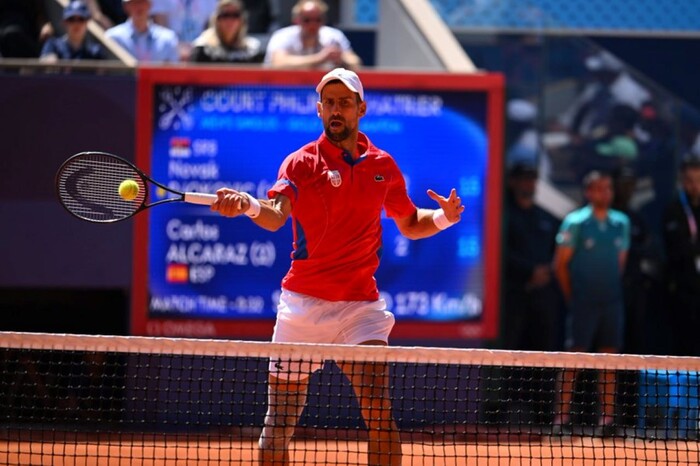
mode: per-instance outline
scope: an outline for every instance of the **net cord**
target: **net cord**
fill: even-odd
[[[59,350],[180,355],[193,355],[227,357],[271,357],[295,360],[334,360],[338,361],[449,364],[493,366],[547,367],[554,368],[567,367],[585,369],[700,371],[700,358],[673,356],[558,352],[519,351],[472,348],[442,348],[428,347],[309,344],[276,343],[257,341],[129,336],[114,336],[17,332],[0,332],[0,347],[20,349],[45,350]]]

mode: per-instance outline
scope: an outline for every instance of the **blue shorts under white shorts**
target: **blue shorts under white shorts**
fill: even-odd
[[[393,314],[387,310],[386,302],[382,299],[374,301],[329,301],[285,290],[282,290],[279,301],[276,322],[271,342],[280,343],[310,343],[355,345],[373,340],[387,342],[395,321]],[[270,374],[281,379],[294,380],[306,378],[313,372],[321,368],[323,361],[286,361],[272,358],[269,365]]]

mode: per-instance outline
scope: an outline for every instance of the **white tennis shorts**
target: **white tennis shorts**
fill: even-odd
[[[386,309],[386,303],[382,298],[375,301],[328,301],[282,289],[279,302],[276,322],[271,342],[341,344],[355,345],[372,340],[387,342],[395,321],[393,314]],[[291,361],[278,358],[271,358],[269,366],[270,374],[276,377],[287,380],[297,380],[306,378],[313,372],[321,368],[324,361]]]

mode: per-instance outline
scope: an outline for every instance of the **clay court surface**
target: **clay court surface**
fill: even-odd
[[[552,442],[547,439],[537,442],[498,444],[487,443],[442,445],[403,444],[404,466],[434,466],[483,465],[487,466],[514,465],[592,466],[597,465],[700,465],[700,444],[696,442],[674,441],[656,441],[615,439],[605,440],[586,437],[556,440]],[[255,442],[210,442],[202,444],[172,441],[163,442],[118,444],[110,442],[101,444],[83,443],[0,442],[0,465],[43,466],[152,466],[251,465],[255,463]],[[365,465],[364,452],[367,444],[360,442],[336,442],[325,440],[293,443],[293,466],[320,465]]]

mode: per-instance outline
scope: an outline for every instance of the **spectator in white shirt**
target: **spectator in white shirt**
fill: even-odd
[[[323,0],[301,0],[295,4],[292,10],[292,19],[294,24],[280,29],[273,33],[267,46],[265,60],[266,65],[274,68],[289,69],[320,69],[342,67],[353,70],[361,68],[362,62],[358,55],[353,51],[349,40],[341,30],[325,25],[328,5]]]

